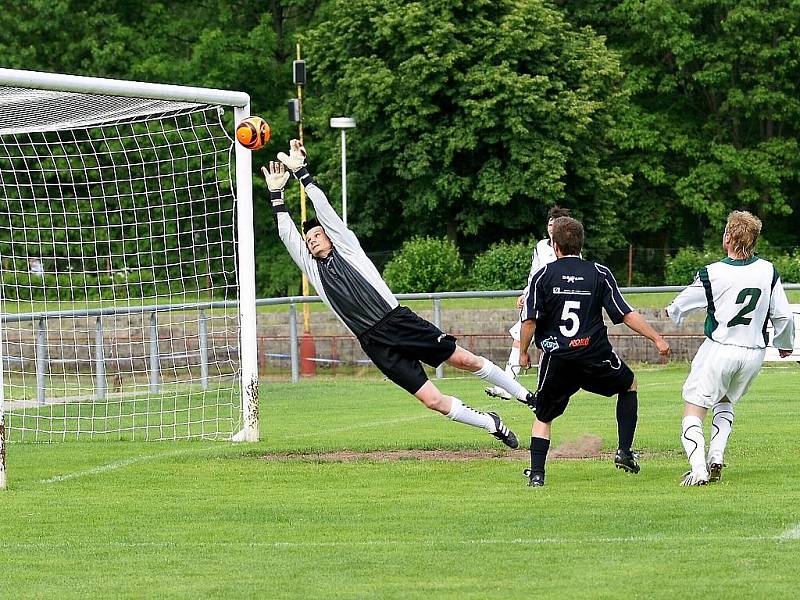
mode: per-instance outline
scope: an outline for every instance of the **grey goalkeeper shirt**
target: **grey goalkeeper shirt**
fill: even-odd
[[[364,252],[355,234],[346,226],[330,204],[324,193],[306,172],[300,179],[314,207],[317,218],[333,244],[333,252],[324,259],[317,259],[312,256],[301,235],[285,207],[275,210],[279,234],[293,260],[304,273],[322,299],[354,335],[359,336],[398,306],[398,302],[374,265]]]

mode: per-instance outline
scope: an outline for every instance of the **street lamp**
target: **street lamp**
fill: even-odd
[[[346,181],[346,130],[351,129],[356,127],[356,123],[354,119],[349,117],[336,117],[330,119],[330,126],[335,129],[340,129],[341,133],[341,151],[342,171],[341,175],[342,179],[342,216],[344,224],[347,225],[347,204]]]

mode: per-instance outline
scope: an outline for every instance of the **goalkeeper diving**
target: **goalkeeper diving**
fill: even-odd
[[[364,252],[356,236],[344,223],[332,207],[322,189],[314,182],[306,164],[306,152],[299,140],[291,140],[289,154],[281,153],[261,171],[265,176],[280,237],[293,260],[304,273],[324,302],[356,337],[365,353],[386,377],[416,397],[427,407],[455,421],[484,429],[511,448],[518,448],[517,436],[504,424],[498,413],[474,410],[455,397],[444,395],[428,378],[420,362],[436,367],[444,363],[469,372],[509,391],[520,401],[529,401],[533,394],[487,359],[474,354],[456,344],[456,338],[444,332],[406,307],[400,305],[374,265]],[[303,223],[304,240],[289,214],[284,202],[284,189],[291,174],[303,185],[317,216]]]

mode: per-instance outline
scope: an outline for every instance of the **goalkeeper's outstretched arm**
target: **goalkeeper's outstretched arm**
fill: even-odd
[[[262,172],[265,177],[269,191],[270,199],[280,238],[286,247],[292,259],[302,271],[309,275],[309,268],[305,261],[309,260],[303,239],[292,219],[284,203],[284,188],[290,176],[282,163],[273,161],[266,167],[262,167]]]
[[[306,163],[307,154],[299,140],[293,139],[290,143],[290,154],[278,153],[277,157],[304,187],[314,207],[317,219],[335,247],[344,250],[360,251],[360,245],[356,236],[345,224],[333,208],[322,189],[314,182]]]

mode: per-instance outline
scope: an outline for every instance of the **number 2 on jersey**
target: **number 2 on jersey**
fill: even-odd
[[[563,307],[561,319],[565,324],[560,325],[559,330],[564,337],[573,337],[577,332],[580,326],[579,318],[575,311],[580,309],[580,301],[565,301]],[[566,323],[570,323],[569,327],[564,326]]]
[[[739,293],[736,300],[736,305],[747,303],[727,324],[728,328],[740,325],[749,325],[753,318],[745,316],[755,310],[758,301],[762,292],[760,288],[744,288]]]

